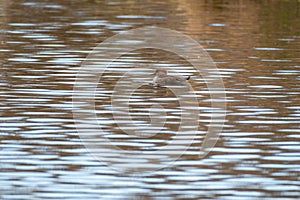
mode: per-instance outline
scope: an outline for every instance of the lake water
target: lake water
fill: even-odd
[[[164,1],[122,1],[74,0],[70,1],[2,0],[0,4],[1,39],[0,103],[0,199],[62,199],[66,200],[85,199],[284,199],[299,199],[300,193],[300,1],[294,1]],[[167,28],[187,36],[200,43],[212,60],[211,64],[218,68],[202,75],[185,59],[171,52],[153,48],[137,49],[122,55],[100,74],[108,62],[107,57],[110,48],[118,53],[140,44],[148,33],[129,38],[125,38],[129,30],[142,27]],[[192,76],[188,82],[194,93],[185,93],[186,89],[158,88],[148,85],[156,68],[168,69],[172,75]],[[117,34],[125,37],[119,45],[109,45],[96,52],[92,51],[97,45]],[[198,155],[206,142],[205,137],[212,139],[214,147],[204,158]],[[157,35],[161,45],[176,44],[178,40],[166,35]],[[85,96],[74,100],[77,83],[84,84],[82,92],[93,97],[92,101]],[[84,76],[80,72],[84,66],[93,66],[96,71]],[[210,87],[209,82],[221,79],[225,89]],[[191,50],[189,55],[195,56],[192,47],[184,43],[175,47]],[[219,136],[217,142],[210,137],[217,129]],[[214,94],[226,94],[226,99],[215,98]],[[140,85],[132,91],[127,89],[136,85]]]

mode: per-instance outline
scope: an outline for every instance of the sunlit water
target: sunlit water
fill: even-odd
[[[264,3],[248,1],[225,3],[200,3],[196,1],[141,2],[137,1],[7,1],[1,2],[0,17],[1,26],[0,123],[0,199],[230,199],[298,199],[300,195],[300,71],[299,1],[269,1]],[[73,85],[81,63],[95,46],[107,38],[132,28],[137,28],[145,25],[152,25],[170,28],[192,37],[206,49],[219,69],[226,91],[227,116],[217,144],[205,158],[199,159],[198,152],[207,130],[212,111],[211,99],[205,82],[187,62],[174,54],[153,49],[138,50],[123,56],[115,62],[113,68],[107,71],[97,88],[95,98],[96,113],[99,123],[113,144],[125,150],[140,152],[162,148],[175,138],[180,124],[180,105],[171,90],[144,85],[137,90],[130,99],[130,114],[136,125],[127,129],[136,129],[137,139],[119,129],[112,115],[111,98],[115,84],[123,73],[136,68],[139,75],[149,74],[149,78],[142,81],[149,82],[155,68],[164,67],[183,76],[191,76],[190,84],[194,88],[199,104],[194,107],[199,110],[199,125],[194,142],[182,156],[165,168],[137,176],[120,173],[91,155],[82,143],[75,127],[72,113],[77,107],[72,104]],[[163,121],[156,120],[160,133],[149,137],[157,128],[147,126],[151,120],[148,113]],[[133,154],[132,159],[122,160],[121,165],[139,166]],[[123,41],[130,46],[133,41]]]

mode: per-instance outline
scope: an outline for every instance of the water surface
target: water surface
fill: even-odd
[[[265,2],[247,1],[236,2],[214,1],[142,1],[26,1],[14,1],[2,0],[0,12],[1,33],[0,104],[1,108],[0,123],[0,199],[186,199],[298,199],[300,195],[300,70],[299,1],[269,1]],[[153,49],[144,49],[132,52],[123,56],[114,63],[113,70],[107,71],[98,87],[95,100],[96,112],[98,119],[111,140],[122,149],[134,151],[144,151],[161,148],[174,139],[180,125],[180,107],[176,98],[168,89],[156,89],[144,86],[136,90],[130,101],[132,119],[139,125],[130,128],[143,129],[144,133],[152,133],[153,129],[148,127],[149,111],[158,118],[164,114],[166,122],[160,133],[154,136],[134,139],[120,130],[112,118],[110,99],[115,83],[126,70],[137,69],[138,75],[152,74],[154,68],[164,67],[183,76],[192,75],[191,84],[196,92],[200,104],[194,107],[199,109],[199,124],[196,140],[178,161],[167,167],[142,176],[132,176],[120,173],[94,158],[82,143],[74,125],[73,114],[72,95],[75,78],[82,62],[97,44],[114,35],[131,29],[149,25],[174,29],[193,38],[203,46],[213,59],[219,70],[224,83],[227,99],[227,114],[223,130],[215,147],[203,160],[198,158],[199,147],[205,136],[212,111],[211,100],[206,84],[189,63],[174,54]],[[126,160],[119,164],[138,164],[133,155],[132,159]],[[162,105],[164,113],[159,106],[151,109],[151,105]],[[132,40],[124,43],[132,44]],[[157,123],[158,127],[163,123]]]

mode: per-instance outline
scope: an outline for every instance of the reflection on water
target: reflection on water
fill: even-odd
[[[266,2],[246,1],[237,2],[214,1],[169,1],[165,2],[151,1],[53,1],[49,2],[33,1],[11,1],[5,0],[0,2],[1,41],[0,102],[1,109],[0,122],[0,195],[1,199],[228,199],[297,199],[300,195],[300,181],[299,177],[300,161],[300,78],[299,51],[300,47],[299,24],[299,1],[270,1]],[[203,45],[212,57],[218,67],[225,86],[227,98],[227,116],[221,136],[212,152],[203,159],[197,159],[196,155],[200,144],[205,136],[212,111],[210,94],[202,78],[198,76],[188,63],[172,54],[146,49],[133,52],[119,59],[115,71],[107,72],[103,84],[98,87],[96,98],[96,104],[98,120],[105,124],[105,130],[110,133],[107,137],[123,148],[141,150],[160,148],[174,139],[179,123],[180,110],[176,98],[166,89],[156,89],[146,86],[137,89],[130,101],[132,117],[138,125],[133,127],[144,128],[151,133],[153,129],[145,127],[149,120],[149,112],[156,115],[158,120],[162,113],[166,115],[166,123],[159,135],[128,141],[128,135],[121,132],[111,119],[112,115],[109,99],[115,86],[110,82],[118,80],[120,71],[135,66],[141,66],[143,73],[152,73],[151,68],[143,66],[166,67],[184,76],[192,75],[191,83],[195,90],[199,103],[199,126],[195,141],[179,160],[166,168],[144,176],[133,177],[118,173],[90,155],[81,142],[74,125],[72,113],[72,94],[75,77],[81,63],[96,44],[115,34],[146,25],[152,25],[166,27],[179,31],[192,37]],[[132,159],[120,164],[136,164],[136,159]],[[153,101],[163,107],[151,107]],[[133,41],[124,41],[126,45]]]

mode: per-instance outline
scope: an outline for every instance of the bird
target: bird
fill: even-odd
[[[176,76],[172,76],[167,74],[167,70],[163,69],[157,69],[154,74],[155,75],[153,79],[153,85],[160,87],[167,86],[178,86],[183,85],[187,82],[185,81],[190,79],[190,76],[187,77],[187,78]]]

